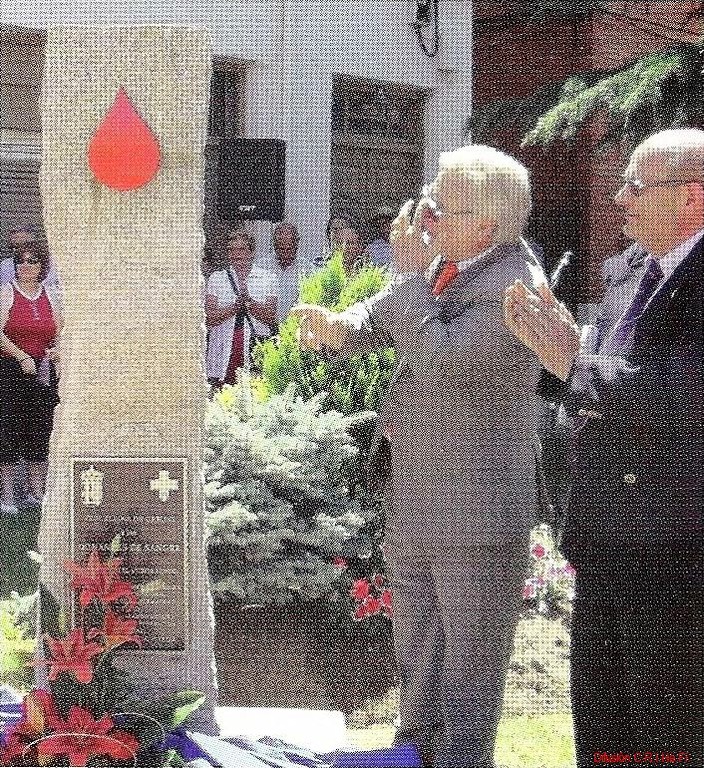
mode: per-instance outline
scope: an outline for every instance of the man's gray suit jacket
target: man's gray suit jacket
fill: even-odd
[[[384,291],[342,313],[348,330],[341,354],[355,354],[392,344],[399,362],[380,412],[379,428],[390,432],[392,473],[387,488],[387,538],[431,544],[493,545],[526,539],[536,520],[536,431],[540,408],[536,387],[541,368],[536,356],[507,330],[502,321],[503,290],[518,278],[531,287],[533,279],[527,262],[536,265],[531,255],[517,244],[496,246],[461,273],[438,298],[432,295],[433,267],[427,274],[399,275]]]

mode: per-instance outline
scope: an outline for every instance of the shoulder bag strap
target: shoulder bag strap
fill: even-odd
[[[242,308],[239,312],[243,315],[249,326],[252,337],[256,337],[256,333],[254,327],[253,322],[249,313],[243,303]],[[241,295],[240,291],[232,274],[229,267],[225,271],[233,289],[236,298],[239,298]]]

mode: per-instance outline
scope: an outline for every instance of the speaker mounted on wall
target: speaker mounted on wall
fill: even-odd
[[[285,141],[276,139],[229,138],[220,140],[218,171],[218,212],[221,218],[231,221],[236,219],[278,221],[283,220],[285,203]]]

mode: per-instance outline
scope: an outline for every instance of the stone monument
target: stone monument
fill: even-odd
[[[48,31],[42,102],[43,139],[41,185],[48,246],[57,266],[63,287],[65,324],[61,339],[60,405],[56,409],[47,494],[42,514],[39,545],[43,560],[40,573],[45,621],[51,604],[68,605],[69,596],[63,564],[66,559],[84,560],[90,548],[107,549],[113,536],[120,534],[125,577],[142,586],[139,611],[144,647],[123,655],[139,697],[155,697],[186,688],[202,691],[208,697],[191,727],[214,734],[215,681],[212,646],[213,634],[204,546],[202,483],[202,441],[206,386],[202,368],[203,320],[201,277],[204,153],[211,54],[205,32],[187,28],[147,26],[127,28],[55,28]],[[88,162],[88,146],[121,92],[158,142],[160,157],[155,176],[136,188],[110,188]]]

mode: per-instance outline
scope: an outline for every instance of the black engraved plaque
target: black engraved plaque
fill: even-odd
[[[72,495],[71,514],[73,555],[76,561],[84,562],[91,550],[97,549],[103,560],[109,555],[110,543],[118,535],[122,538],[118,557],[123,558],[121,577],[133,583],[139,599],[135,614],[146,651],[185,651],[187,620],[187,552],[185,495],[186,487],[186,459],[136,459],[74,458],[72,464]]]

